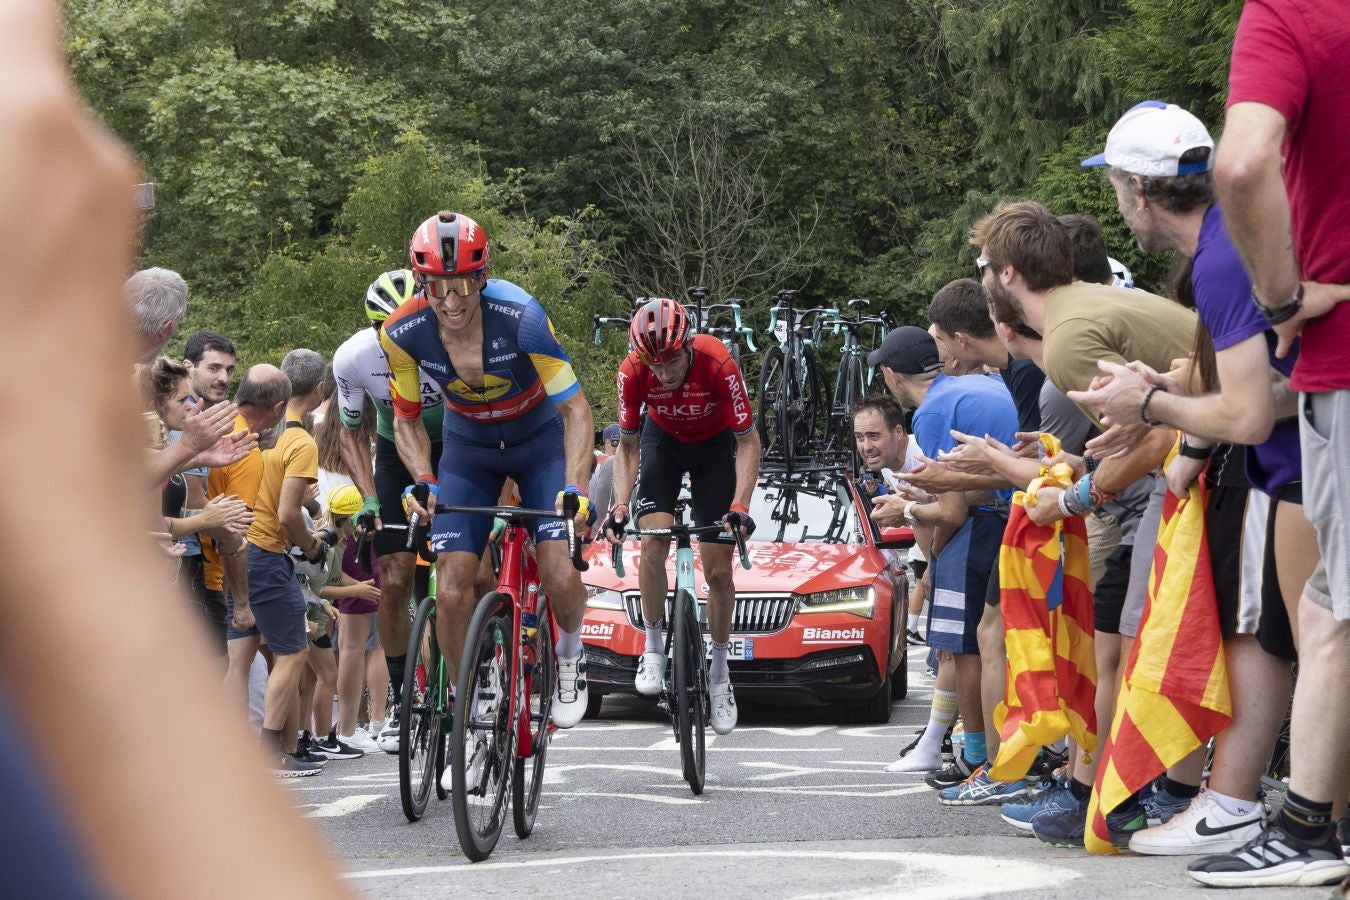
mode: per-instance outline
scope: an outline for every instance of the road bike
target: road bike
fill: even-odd
[[[866,395],[872,382],[873,368],[867,364],[867,353],[882,343],[890,323],[884,313],[874,316],[864,316],[862,312],[870,306],[870,300],[855,297],[846,304],[853,313],[852,318],[840,315],[834,319],[833,330],[835,334],[844,332],[844,340],[840,350],[840,360],[832,393],[832,400],[824,444],[825,453],[829,456],[855,461],[856,447],[853,437],[853,413],[856,403]],[[868,338],[864,343],[864,332]]]
[[[507,523],[502,539],[502,560],[497,587],[477,602],[467,631],[453,705],[449,761],[456,832],[464,854],[473,861],[485,860],[495,848],[505,821],[506,803],[511,802],[515,830],[519,838],[528,837],[534,827],[542,785],[546,753],[553,728],[549,719],[556,675],[553,641],[556,625],[551,607],[540,586],[530,523],[537,519],[559,519],[557,512],[507,506],[473,507],[438,505],[435,512],[502,517]],[[576,496],[564,496],[564,515],[569,551],[574,567],[586,570],[575,528]]]
[[[686,291],[692,302],[684,305],[692,320],[694,333],[708,334],[720,340],[739,366],[741,360],[743,343],[746,352],[755,353],[759,350],[754,343],[754,331],[743,323],[742,314],[745,302],[738,298],[730,298],[720,303],[704,304],[710,292],[702,286],[691,286]]]
[[[682,775],[695,795],[702,795],[706,773],[706,730],[710,715],[706,658],[703,636],[701,609],[696,597],[691,537],[716,534],[725,531],[722,525],[691,527],[686,520],[687,505],[680,500],[675,507],[675,523],[668,527],[627,529],[625,534],[636,536],[671,536],[676,544],[676,586],[667,599],[665,617],[668,624],[664,648],[668,663],[660,702],[669,714],[681,755]],[[620,543],[612,548],[612,565],[617,577],[624,578],[623,547]],[[737,529],[733,533],[742,566],[748,570],[750,563],[743,538]]]
[[[838,318],[838,311],[832,308],[794,309],[798,291],[784,289],[776,293],[767,331],[777,339],[779,345],[768,347],[764,352],[758,384],[757,419],[764,460],[780,464],[788,473],[810,466],[810,458],[817,448],[825,410],[821,378],[813,347],[820,325]]]

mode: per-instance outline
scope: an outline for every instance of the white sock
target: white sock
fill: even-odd
[[[727,660],[728,653],[731,646],[730,641],[720,644],[714,641],[711,645],[712,651],[712,657],[709,669],[709,683],[719,683],[729,680],[729,670]]]
[[[664,641],[662,632],[664,624],[664,618],[654,622],[647,620],[644,615],[643,621],[646,640],[644,650],[660,653],[664,653]]]
[[[1257,807],[1257,801],[1248,801],[1222,794],[1212,789],[1207,789],[1208,795],[1222,808],[1231,815],[1240,816],[1248,815]]]
[[[583,648],[579,630],[572,632],[565,631],[560,625],[558,638],[555,643],[555,651],[558,657],[573,658],[581,657]]]
[[[920,615],[918,614],[910,614],[908,617],[908,630],[911,631],[917,632],[919,623]]]

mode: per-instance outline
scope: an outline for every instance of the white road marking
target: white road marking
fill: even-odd
[[[554,751],[579,752],[662,752],[678,753],[678,746],[672,739],[669,745],[662,743],[648,747],[636,746],[574,746],[550,747],[550,754]],[[840,753],[843,748],[757,747],[727,747],[707,746],[708,753],[729,753],[733,752],[754,753]]]
[[[1080,873],[1044,864],[993,857],[892,851],[760,850],[698,850],[561,857],[549,854],[549,858],[430,866],[367,870],[345,873],[347,879],[372,879],[436,874],[453,875],[498,870],[563,867],[586,863],[647,862],[656,859],[728,858],[754,860],[809,859],[842,863],[888,863],[899,868],[889,883],[865,896],[884,897],[905,896],[907,900],[953,900],[1016,891],[1042,890],[1062,886],[1081,877]],[[845,893],[799,895],[798,900],[831,900],[836,897],[860,897],[856,889]]]
[[[305,818],[333,818],[347,815],[357,811],[379,800],[384,799],[385,795],[378,794],[374,795],[361,794],[344,797],[328,803],[320,804],[304,804],[300,806],[301,810],[312,807],[311,811],[305,814]]]
[[[685,797],[670,797],[658,795],[630,793],[592,792],[550,792],[550,796],[555,797],[559,796],[626,799],[670,805],[702,804],[704,800]]]
[[[765,761],[741,762],[741,766],[781,770],[749,777],[749,781],[766,781],[820,774],[834,775],[843,774],[876,774],[876,769],[872,768],[861,770],[848,770],[790,765]]]

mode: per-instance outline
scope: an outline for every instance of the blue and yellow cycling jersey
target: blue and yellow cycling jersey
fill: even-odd
[[[554,406],[577,393],[580,388],[566,353],[556,339],[551,322],[539,302],[512,282],[490,278],[481,293],[483,384],[470,386],[455,371],[439,335],[437,319],[424,296],[417,296],[389,316],[380,332],[380,343],[389,360],[391,392],[396,417],[406,420],[418,420],[422,411],[419,367],[439,384],[445,399],[444,435],[478,443],[505,447],[523,440],[547,423],[561,420]]]

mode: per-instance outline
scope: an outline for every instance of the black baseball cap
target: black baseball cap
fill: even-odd
[[[868,355],[868,364],[872,366],[884,365],[902,374],[913,375],[940,370],[941,363],[935,339],[927,331],[916,326],[906,325],[889,331],[881,345]]]

